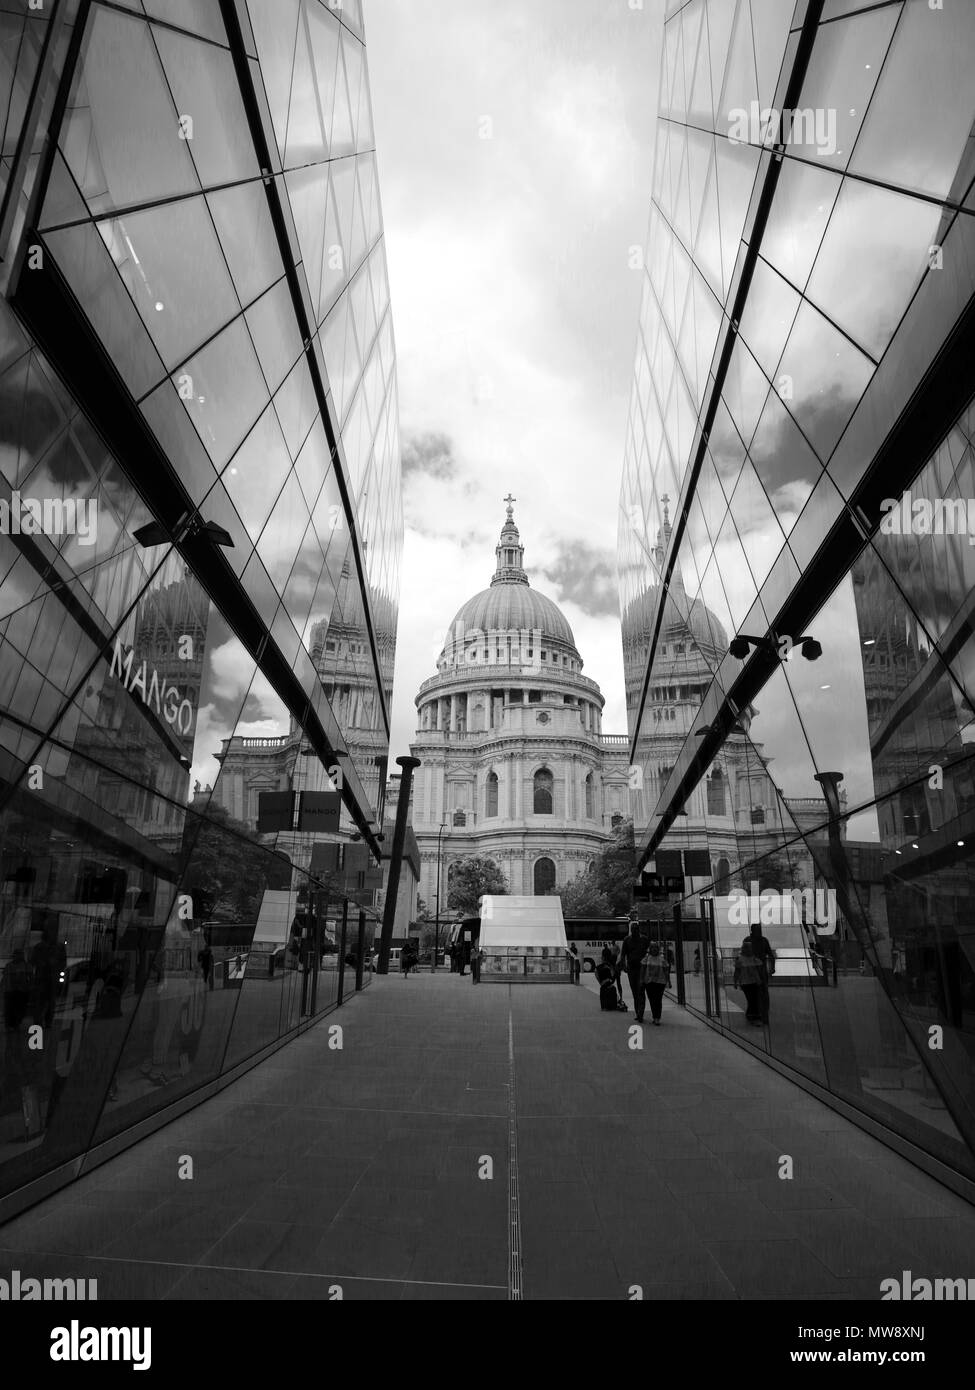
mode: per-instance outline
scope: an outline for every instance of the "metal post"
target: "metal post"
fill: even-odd
[[[704,899],[706,911],[706,917],[709,946],[713,971],[714,1011],[715,1017],[720,1019],[721,1011],[721,992],[722,986],[721,973],[721,962],[717,944],[714,911],[714,899]]]
[[[436,972],[439,952],[440,908],[441,880],[442,836],[447,823],[442,822],[438,836],[437,878],[436,901],[435,939],[432,967],[432,971]]]
[[[321,890],[312,890],[316,910],[312,913],[313,930],[313,944],[311,990],[311,1000],[309,1012],[313,1017],[317,1010],[317,999],[319,976],[321,968],[322,950],[324,934],[324,918],[327,914],[327,894],[323,894]],[[323,907],[323,896],[326,902]]]
[[[419,759],[408,756],[395,759],[402,771],[386,894],[377,973],[384,975],[388,974],[390,951],[396,911],[412,784],[413,771],[422,764]]]
[[[675,932],[675,954],[676,986],[677,1001],[679,1006],[684,1006],[686,1002],[684,967],[684,946],[681,908],[679,903],[674,905],[673,912]]]
[[[366,915],[364,910],[360,908],[358,920],[358,931],[357,940],[355,985],[356,991],[361,991],[363,987],[364,959],[365,947],[364,948],[365,937]]]
[[[344,991],[345,957],[346,953],[347,927],[349,903],[345,898],[343,905],[339,947],[337,1004],[342,1004]]]
[[[702,959],[702,972],[705,996],[705,1012],[708,1017],[713,1017],[711,990],[711,946],[707,930],[707,917],[706,898],[699,899],[701,924],[700,935],[700,940]]]

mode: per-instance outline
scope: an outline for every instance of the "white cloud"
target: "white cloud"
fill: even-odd
[[[650,185],[663,0],[638,13],[623,5],[595,9],[585,0],[478,0],[447,7],[424,0],[370,0],[367,39],[397,354],[402,437],[433,431],[450,439],[456,467],[450,478],[432,479],[413,472],[406,480],[407,543],[404,557],[394,703],[393,754],[402,753],[415,730],[414,698],[421,681],[431,676],[448,625],[459,605],[490,583],[505,494],[513,491],[532,584],[559,601],[540,571],[574,540],[615,554],[617,502],[639,309],[640,278],[627,269],[627,247],[645,240]],[[592,619],[564,605],[590,676],[608,697],[604,728],[625,730],[619,625],[615,619]],[[479,139],[480,117],[491,116],[491,139]]]

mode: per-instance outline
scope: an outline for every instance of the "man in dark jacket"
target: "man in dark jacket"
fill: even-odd
[[[619,963],[621,970],[625,971],[628,977],[634,1002],[635,1021],[642,1022],[646,1001],[646,988],[641,979],[641,963],[647,952],[648,939],[641,931],[641,923],[636,918],[630,921],[630,931],[622,946]]]
[[[750,936],[744,939],[751,943],[752,953],[761,966],[762,972],[759,995],[761,1021],[767,1024],[769,1015],[769,992],[768,983],[770,978],[775,972],[776,954],[769,941],[764,937],[759,924],[753,924],[750,929]]]

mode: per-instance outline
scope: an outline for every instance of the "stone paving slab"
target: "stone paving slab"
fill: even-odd
[[[100,1299],[290,1301],[344,1299],[490,1302],[510,1298],[511,1179],[519,1198],[521,1294],[527,1300],[626,1300],[636,1284],[653,1300],[879,1299],[879,1281],[906,1268],[944,1277],[975,1276],[975,1209],[783,1077],[670,1004],[660,1028],[644,1026],[642,1050],[631,1049],[633,1014],[602,1014],[593,986],[472,984],[470,978],[441,974],[379,979],[341,1011],[345,1048],[329,1050],[327,1025],[311,1030],[213,1099],[0,1229],[0,1265],[33,1276],[98,1278]],[[778,1179],[778,1159],[785,1152],[796,1159],[793,1180]],[[177,1158],[193,1155],[195,1179],[177,1179]],[[514,1166],[508,1142],[512,1116],[518,1143]]]

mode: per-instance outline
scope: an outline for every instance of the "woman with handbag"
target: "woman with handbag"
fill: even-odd
[[[660,1026],[661,1020],[663,994],[669,983],[670,969],[666,955],[662,952],[660,942],[651,942],[642,965],[642,975],[651,1009],[652,1021],[655,1026]]]

